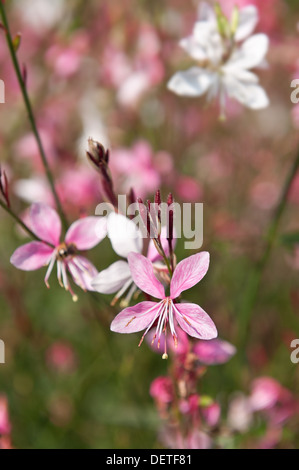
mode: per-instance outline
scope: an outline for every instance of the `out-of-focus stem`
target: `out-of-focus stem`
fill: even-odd
[[[287,205],[290,189],[299,169],[299,150],[288,175],[286,179],[278,205],[273,215],[266,237],[266,245],[262,256],[249,278],[247,283],[245,292],[242,298],[242,304],[238,314],[240,317],[240,330],[239,334],[240,348],[244,349],[250,321],[251,314],[258,295],[260,285],[263,273],[269,261],[275,243],[280,222]]]
[[[10,29],[6,14],[4,3],[0,0],[0,11],[2,19],[8,46],[13,64],[17,77],[24,101],[28,116],[39,150],[40,155],[51,190],[53,194],[58,211],[65,229],[67,229],[68,225],[61,203],[56,190],[53,177],[47,159],[44,149],[37,127],[33,111],[21,69],[18,60]]]
[[[30,237],[37,241],[42,242],[54,248],[55,247],[51,244],[41,239],[33,232],[31,230],[12,210],[0,199],[0,206],[17,222],[20,226],[23,229],[27,232]]]

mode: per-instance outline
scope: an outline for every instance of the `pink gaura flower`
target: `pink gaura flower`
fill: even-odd
[[[199,341],[194,345],[193,350],[194,354],[197,356],[201,363],[207,365],[211,366],[212,365],[223,364],[229,361],[231,357],[235,355],[237,349],[233,345],[226,341],[219,339],[215,339],[208,342],[203,341]]]
[[[174,390],[173,383],[170,377],[166,377],[162,376],[164,377],[158,377],[151,383],[150,390],[150,395],[159,403],[167,404],[172,402],[174,399],[175,394]]]
[[[156,324],[156,329],[152,342],[156,341],[159,348],[162,334],[167,335],[168,325],[175,344],[179,341],[176,330],[177,324],[189,335],[201,339],[208,340],[217,337],[217,330],[209,315],[198,305],[191,303],[177,303],[176,300],[182,292],[196,285],[205,275],[209,266],[209,253],[201,252],[185,259],[176,266],[170,284],[170,295],[166,296],[163,284],[155,276],[152,264],[149,259],[138,253],[129,253],[128,261],[134,283],[145,293],[156,298],[161,299],[160,302],[145,301],[125,309],[116,316],[111,325],[111,331],[122,333],[133,333],[146,329],[139,344],[141,344],[147,332]],[[166,350],[167,340],[164,341],[165,348],[163,356],[164,360],[168,357]]]
[[[126,296],[121,302],[121,307],[128,306],[131,299],[137,288],[134,283],[128,262],[123,259],[113,263],[107,268],[97,274],[91,283],[94,290],[102,294],[107,294],[116,293],[112,302],[113,304],[127,292]],[[107,218],[107,235],[116,254],[126,259],[131,252],[141,253],[143,249],[143,243],[142,234],[135,223],[123,215],[118,213],[112,212]],[[161,257],[159,255],[152,239],[151,239],[148,246],[147,257],[153,264],[154,271],[157,273],[165,271],[166,267],[160,263]],[[161,243],[166,254],[169,255],[169,248],[166,236],[167,231],[166,227],[162,227],[161,234]],[[175,247],[176,238],[172,242]]]
[[[11,430],[11,425],[9,415],[7,398],[3,395],[1,395],[0,398],[0,435],[10,434]]]
[[[18,248],[13,254],[10,261],[16,268],[26,271],[31,271],[39,269],[44,266],[48,266],[45,278],[45,283],[49,289],[49,285],[48,281],[56,261],[57,263],[57,275],[59,284],[72,294],[74,302],[78,297],[73,293],[68,279],[67,270],[76,284],[84,290],[92,290],[91,281],[98,271],[91,262],[86,258],[80,255],[79,251],[87,250],[92,248],[98,244],[106,235],[106,219],[97,217],[86,217],[78,220],[71,225],[66,234],[64,241],[60,243],[61,229],[61,222],[59,217],[55,210],[44,204],[38,203],[32,205],[29,212],[29,225],[31,229],[42,241],[34,241],[26,244]]]

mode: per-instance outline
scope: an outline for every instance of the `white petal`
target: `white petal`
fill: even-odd
[[[105,294],[110,294],[119,291],[128,280],[131,279],[131,274],[128,263],[124,261],[117,261],[107,268],[96,275],[91,284],[94,290],[100,293]]]
[[[193,29],[192,37],[197,47],[202,49],[205,58],[210,62],[216,65],[218,65],[222,58],[224,52],[223,43],[222,39],[217,28],[216,24],[210,23],[196,22]]]
[[[227,93],[231,98],[234,98],[242,104],[247,107],[255,110],[266,108],[269,104],[269,100],[267,95],[265,91],[261,86],[254,84],[243,82],[237,80],[232,77],[226,77],[226,80],[222,80],[224,85]]]
[[[251,72],[245,69],[240,68],[234,64],[230,64],[223,66],[221,70],[226,74],[224,75],[230,76],[240,81],[249,83],[254,84],[258,84],[259,80],[258,76]]]
[[[198,19],[201,21],[216,22],[215,12],[213,8],[209,3],[205,2],[200,2],[198,9]]]
[[[120,214],[112,213],[108,216],[107,226],[108,234],[113,248],[116,253],[120,256],[127,258],[128,254],[131,252],[141,253],[143,244],[142,236],[140,231],[135,223],[124,216]]]
[[[237,30],[235,36],[235,41],[239,41],[243,40],[252,34],[259,20],[258,16],[258,12],[257,8],[253,5],[248,5],[248,6],[240,10],[239,15],[239,22]]]
[[[194,60],[203,61],[207,59],[207,56],[205,48],[200,44],[196,40],[194,36],[189,36],[189,37],[182,39],[179,43],[179,44]]]
[[[236,50],[228,62],[231,66],[233,64],[237,67],[245,69],[249,69],[258,66],[265,61],[264,60],[269,47],[269,38],[264,34],[256,34],[248,39],[243,43],[241,47]]]
[[[207,91],[211,84],[214,74],[206,70],[199,67],[193,67],[185,71],[181,72],[177,72],[170,80],[167,85],[168,89],[179,95],[184,96],[194,97],[203,95]]]

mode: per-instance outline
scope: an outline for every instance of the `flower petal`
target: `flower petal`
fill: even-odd
[[[97,274],[95,278],[93,279],[92,284],[93,289],[98,292],[104,294],[109,294],[114,293],[119,291],[130,278],[132,278],[131,272],[128,263],[121,260],[114,263],[106,269]]]
[[[215,339],[210,341],[200,341],[195,344],[193,350],[199,359],[202,364],[209,365],[222,364],[227,362],[236,352],[236,348],[228,342],[219,339]]]
[[[256,27],[259,20],[257,8],[253,5],[248,5],[240,10],[239,15],[239,20],[237,30],[235,36],[235,41],[241,41],[251,35]]]
[[[213,78],[214,74],[202,68],[198,67],[192,67],[185,71],[175,73],[173,77],[169,81],[167,85],[168,89],[177,94],[182,96],[195,97],[203,95],[206,92],[213,82]]]
[[[154,274],[152,263],[148,259],[142,255],[137,253],[130,253],[128,256],[128,261],[132,276],[135,283],[142,291],[156,298],[162,299],[165,297],[165,293],[163,285],[158,281]]]
[[[13,254],[10,261],[16,268],[26,271],[36,270],[48,264],[53,253],[53,249],[47,245],[41,242],[34,241],[24,245],[18,248]]]
[[[125,216],[112,212],[108,217],[107,227],[108,229],[108,236],[110,239],[113,248],[116,253],[120,256],[127,258],[128,254],[131,252],[141,253],[143,244],[142,236],[136,224]]]
[[[31,206],[30,211],[30,226],[32,230],[37,236],[43,240],[56,246],[58,245],[61,233],[61,222],[59,217],[57,213],[54,209],[47,205],[42,203],[36,203]]]
[[[92,248],[98,244],[106,236],[107,232],[107,220],[103,217],[90,216],[78,220],[72,224],[68,230],[66,235],[65,240],[67,244],[74,243],[79,250],[87,250]]]
[[[234,78],[233,76],[227,76],[223,78],[223,83],[228,96],[235,99],[245,106],[251,109],[255,110],[262,109],[266,108],[269,104],[269,99],[264,89],[260,85],[249,83],[243,82]]]
[[[178,297],[181,293],[181,292],[190,288],[197,284],[205,275],[209,268],[209,264],[210,256],[208,252],[201,252],[191,256],[181,261],[176,267],[171,281],[170,288],[170,294],[173,299]]]
[[[228,62],[228,64],[234,64],[236,67],[244,69],[250,69],[258,66],[262,64],[264,60],[269,47],[269,40],[268,36],[262,33],[259,33],[249,38],[237,49]]]
[[[208,340],[216,338],[218,333],[215,324],[209,316],[202,308],[195,304],[189,303],[180,303],[178,304],[174,304],[174,311],[177,321],[182,329],[190,336],[205,340]]]
[[[125,309],[116,316],[112,322],[110,327],[111,331],[122,333],[132,333],[141,331],[147,328],[154,319],[155,315],[157,315],[159,308],[159,303],[146,301]]]

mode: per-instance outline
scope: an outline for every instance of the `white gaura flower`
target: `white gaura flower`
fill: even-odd
[[[208,100],[219,97],[221,112],[223,116],[227,97],[235,99],[245,106],[255,110],[266,108],[269,104],[269,100],[265,91],[259,84],[259,77],[249,70],[265,65],[265,58],[269,45],[269,38],[262,33],[251,36],[258,22],[258,12],[255,6],[248,6],[240,10],[234,9],[230,23],[218,6],[214,10],[210,5],[203,3],[200,9],[200,17],[194,26],[192,35],[180,41],[180,46],[199,64],[184,71],[177,72],[170,80],[167,85],[170,90],[181,96],[198,97],[207,93]]]
[[[123,259],[115,262],[106,269],[97,274],[91,283],[94,290],[102,294],[116,294],[111,304],[116,303],[125,293],[126,295],[121,302],[122,306],[127,306],[132,296],[136,291],[137,287],[133,280],[127,259],[130,252],[142,254],[144,244],[141,232],[133,221],[121,214],[112,212],[108,217],[107,222],[107,233],[114,251]],[[160,257],[151,239],[147,251],[147,257],[153,264],[154,270],[161,278],[168,269],[160,261]],[[168,254],[168,246],[165,234],[167,229],[162,228],[161,241],[165,253]]]

